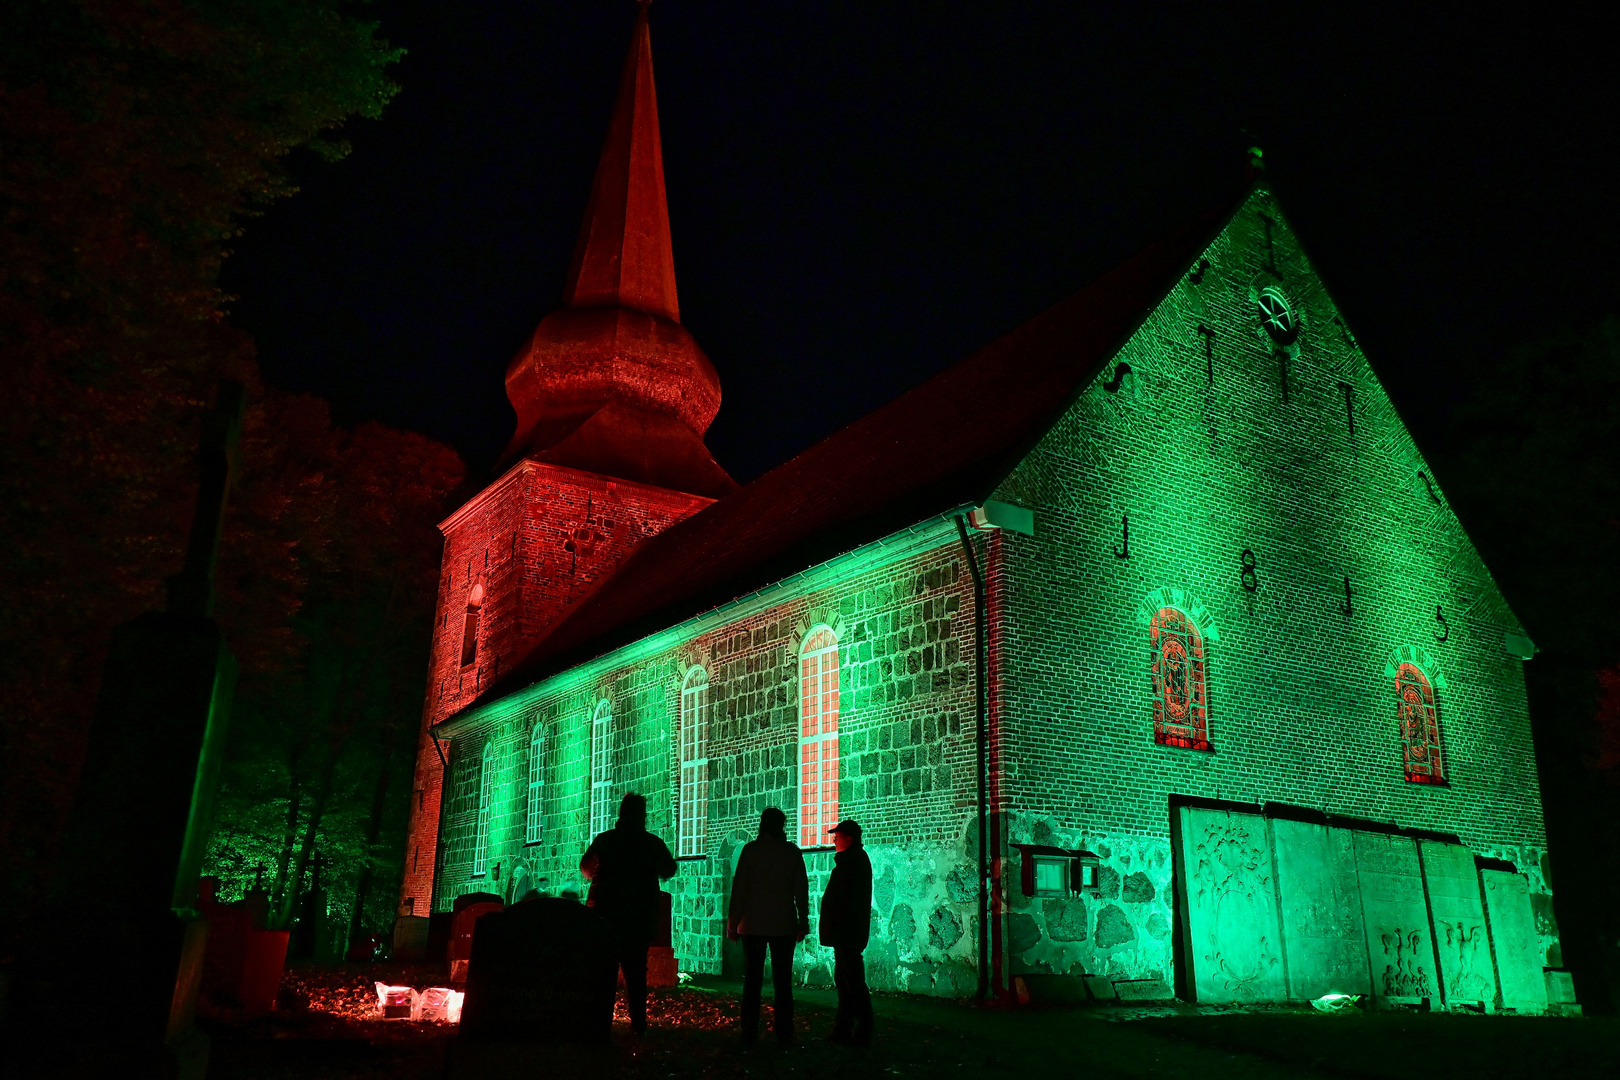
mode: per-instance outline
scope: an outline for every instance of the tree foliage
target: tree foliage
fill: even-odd
[[[72,791],[110,627],[162,603],[162,579],[179,568],[196,484],[193,467],[200,417],[222,375],[243,379],[254,389],[231,537],[254,568],[222,588],[219,615],[249,670],[290,663],[300,647],[293,617],[310,582],[329,562],[332,489],[312,456],[289,448],[300,439],[342,441],[316,403],[272,394],[258,385],[251,342],[227,323],[217,273],[244,221],[270,200],[293,192],[281,158],[298,146],[334,159],[346,153],[340,127],[353,116],[376,117],[395,89],[384,70],[400,55],[338,0],[16,0],[0,6],[0,460],[0,530],[9,548],[0,564],[0,723],[9,771],[0,814],[6,890],[17,901],[38,893]]]
[[[298,615],[280,625],[286,637],[258,639],[264,650],[245,669],[236,700],[228,762],[209,865],[230,897],[261,877],[272,895],[273,917],[283,925],[290,920],[317,850],[327,866],[326,881],[343,883],[346,908],[371,878],[388,878],[384,914],[391,914],[421,704],[436,592],[438,537],[434,524],[462,475],[461,463],[449,449],[422,437],[368,424],[349,434],[311,421],[295,434],[283,426],[275,457],[262,458],[277,474],[298,478],[299,497],[285,508],[299,517],[318,510],[320,523],[294,522],[285,533],[317,539],[321,550],[306,562],[308,578],[300,583]],[[232,609],[251,617],[256,591],[277,598],[286,585],[262,579],[254,545],[278,542],[255,497],[233,510],[221,572],[222,593],[228,587],[239,599]],[[324,405],[307,397],[283,401],[287,413],[324,415]]]

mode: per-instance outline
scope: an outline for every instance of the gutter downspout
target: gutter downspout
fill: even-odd
[[[965,518],[959,515],[955,518],[961,543],[974,585],[975,617],[975,687],[976,753],[979,907],[978,975],[977,1000],[985,1002],[990,992],[989,873],[988,853],[987,726],[985,686],[987,606],[985,581],[968,534]]]

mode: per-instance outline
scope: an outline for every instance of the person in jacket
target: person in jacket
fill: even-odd
[[[809,934],[808,880],[804,858],[799,848],[786,838],[784,812],[771,806],[762,812],[758,838],[743,847],[734,877],[727,919],[728,938],[742,941],[746,961],[741,1023],[744,1042],[757,1039],[765,959],[768,950],[773,970],[774,996],[774,1032],[779,1043],[793,1041],[792,963],[795,945]]]
[[[834,980],[839,1000],[832,1040],[861,1046],[870,1045],[874,1016],[866,982],[863,952],[869,940],[873,872],[869,858],[862,844],[862,828],[855,820],[845,820],[830,829],[836,850],[834,865],[821,902],[819,933],[820,944],[834,949]]]
[[[674,876],[678,867],[664,840],[646,829],[646,801],[640,794],[628,793],[622,799],[616,827],[596,836],[579,863],[581,872],[591,883],[588,904],[609,923],[625,985],[626,1005],[633,1033],[641,1034],[646,1028],[647,960],[650,944],[659,929],[657,923],[663,912],[659,881]]]

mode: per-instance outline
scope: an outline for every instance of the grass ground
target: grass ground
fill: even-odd
[[[534,1047],[464,1048],[449,1025],[367,1020],[372,977],[426,985],[435,972],[358,967],[294,970],[283,996],[292,1007],[256,1022],[219,1016],[207,1022],[214,1043],[209,1077],[247,1080],[385,1078],[396,1080],[461,1075],[480,1077],[611,1075],[629,1080],[701,1077],[746,1078],[838,1076],[851,1078],[1062,1077],[1268,1078],[1301,1077],[1436,1080],[1440,1078],[1620,1077],[1620,1021],[1610,1018],[1536,1018],[1447,1014],[1373,1013],[1332,1016],[1287,1008],[1244,1012],[1190,1008],[978,1008],[970,1004],[903,997],[878,996],[876,1040],[868,1050],[826,1044],[835,998],[825,990],[798,992],[798,1043],[781,1048],[768,1038],[745,1049],[736,1037],[737,987],[719,980],[652,994],[648,1035],[632,1038],[620,1010],[612,1047],[590,1053]]]

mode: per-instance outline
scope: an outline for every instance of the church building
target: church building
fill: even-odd
[[[518,425],[499,477],[443,523],[444,553],[401,899],[401,924],[419,929],[465,894],[583,891],[577,860],[629,790],[647,796],[651,825],[676,852],[672,941],[681,970],[717,974],[737,963],[722,933],[731,873],[765,806],[784,809],[819,894],[832,865],[829,826],[857,818],[876,871],[868,968],[874,988],[938,995],[1260,1002],[1363,993],[1383,1005],[1543,1013],[1572,1000],[1559,953],[1522,665],[1534,652],[1260,173],[1243,197],[1167,236],[1023,326],[743,487],[715,462],[702,439],[722,400],[717,372],[679,318],[646,11],[642,5],[560,308],[545,317],[505,374]],[[830,986],[831,955],[809,939],[796,953],[800,980]]]

